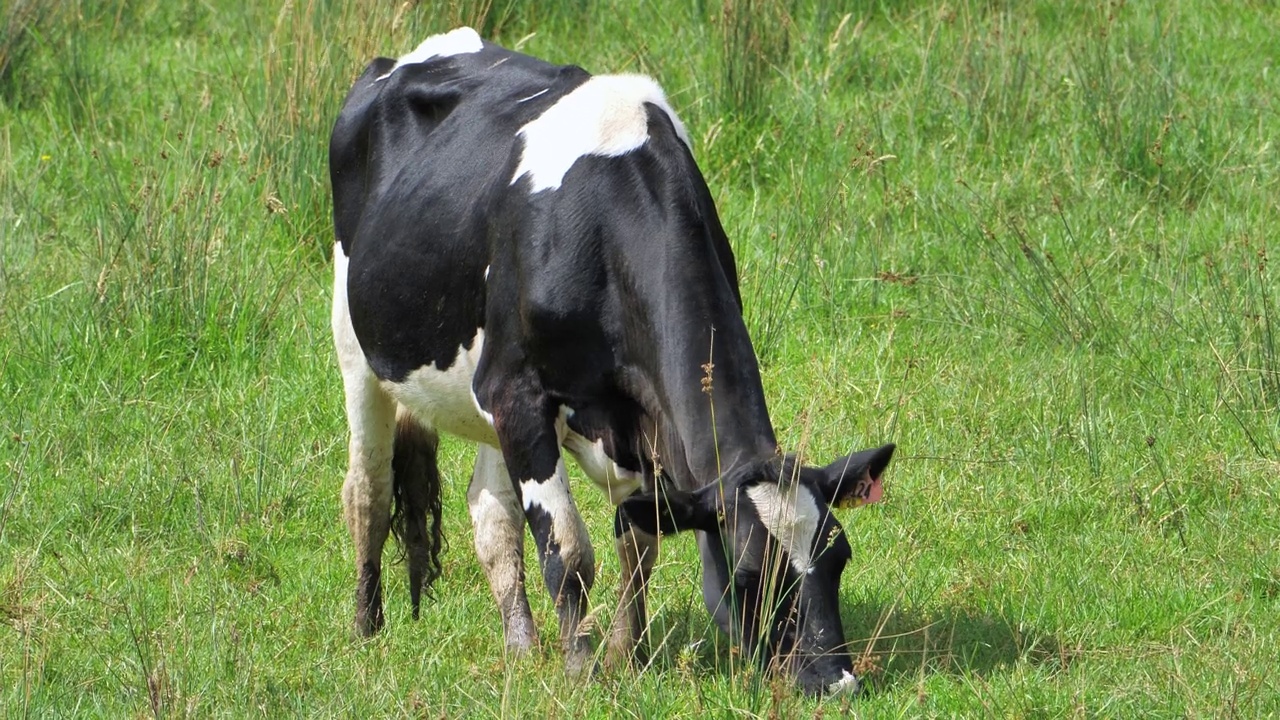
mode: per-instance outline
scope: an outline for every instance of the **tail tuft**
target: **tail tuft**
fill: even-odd
[[[418,619],[423,592],[430,593],[430,586],[441,574],[440,554],[444,541],[441,517],[441,486],[437,463],[438,438],[434,432],[420,424],[402,408],[398,414],[393,459],[393,507],[391,528],[407,560],[413,618]]]

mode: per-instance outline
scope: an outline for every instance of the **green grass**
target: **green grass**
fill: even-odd
[[[330,2],[12,0],[0,8],[0,478],[0,703],[6,717],[101,716],[714,716],[1263,716],[1280,714],[1274,668],[1280,628],[1280,292],[1275,264],[1280,185],[1277,7],[1268,2],[870,2],[848,16],[814,0],[647,2],[621,12],[594,0],[356,7]],[[845,516],[856,553],[842,590],[847,633],[874,686],[865,697],[816,703],[742,664],[713,629],[698,599],[696,553],[686,537],[667,541],[653,587],[653,664],[576,683],[562,677],[551,602],[530,583],[544,648],[528,660],[505,660],[498,617],[473,554],[464,497],[472,450],[450,440],[443,447],[449,546],[435,599],[415,625],[399,569],[392,567],[386,632],[368,642],[352,639],[353,563],[337,497],[346,461],[341,391],[327,327],[331,233],[325,159],[328,129],[347,87],[370,56],[405,52],[428,34],[466,21],[511,47],[594,71],[641,71],[657,76],[685,121],[736,251],[774,420],[785,446],[821,458],[890,440],[900,443],[884,504]],[[592,604],[605,619],[617,598],[608,503],[582,482],[576,487],[601,563]]]

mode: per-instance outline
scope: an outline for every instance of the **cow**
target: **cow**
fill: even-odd
[[[348,468],[342,490],[345,520],[356,550],[356,632],[371,635],[383,626],[381,555],[390,532],[398,534],[407,557],[413,617],[439,569],[441,482],[435,458],[439,432],[477,444],[477,456],[467,495],[477,555],[499,609],[507,649],[524,653],[537,641],[526,592],[522,547],[526,523],[536,545],[543,579],[555,605],[567,671],[589,670],[596,658],[582,625],[595,570],[593,548],[572,498],[562,452],[566,450],[615,506],[614,537],[621,568],[621,602],[605,639],[605,663],[630,661],[646,628],[645,591],[662,534],[694,531],[702,565],[704,602],[718,624],[741,648],[814,694],[858,689],[841,623],[838,587],[852,548],[831,509],[878,501],[892,443],[812,468],[779,451],[747,329],[732,250],[694,157],[688,132],[653,79],[638,75],[593,75],[574,65],[556,65],[483,41],[473,29],[463,28],[429,38],[405,56],[373,59],[349,90],[331,135],[330,162],[335,232],[332,325],[350,430]]]

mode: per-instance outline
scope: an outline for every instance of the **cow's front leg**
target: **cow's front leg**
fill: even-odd
[[[615,614],[606,649],[605,664],[611,667],[620,667],[629,664],[636,655],[638,646],[647,625],[645,601],[645,590],[658,553],[658,538],[631,525],[619,509],[615,514],[615,547],[620,563],[620,582],[619,605]]]
[[[594,555],[586,529],[570,494],[566,469],[560,451],[560,438],[555,417],[544,402],[505,402],[494,413],[495,425],[509,474],[517,492],[536,545],[544,580],[557,609],[560,625],[560,635],[567,671],[575,674],[589,668],[592,653],[588,638],[578,630],[587,608],[587,597],[594,580]]]
[[[534,538],[545,584],[555,604],[559,619],[561,643],[568,672],[575,674],[589,668],[593,653],[587,635],[578,631],[587,609],[588,594],[594,581],[594,554],[587,531],[569,492],[567,474],[563,460],[557,460],[550,474],[541,478],[524,476],[519,485],[525,515]]]
[[[509,476],[499,450],[481,443],[478,447],[475,469],[468,493],[468,500],[473,526],[476,552],[502,616],[506,648],[513,653],[522,654],[532,648],[536,641],[536,631],[526,594],[523,543],[525,518],[517,492]]]

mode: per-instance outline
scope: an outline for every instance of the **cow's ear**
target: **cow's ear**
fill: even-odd
[[[879,486],[880,480],[894,453],[895,445],[890,443],[879,448],[858,452],[841,458],[819,470],[817,482],[818,490],[828,504],[837,507],[851,507],[868,502],[874,502],[880,498],[878,492],[874,492],[874,497],[869,497]]]
[[[691,493],[672,489],[658,494],[647,493],[633,495],[622,502],[620,511],[630,523],[642,531],[652,535],[668,534],[689,530],[713,531],[718,527],[718,507],[717,500],[720,490],[717,483]]]

